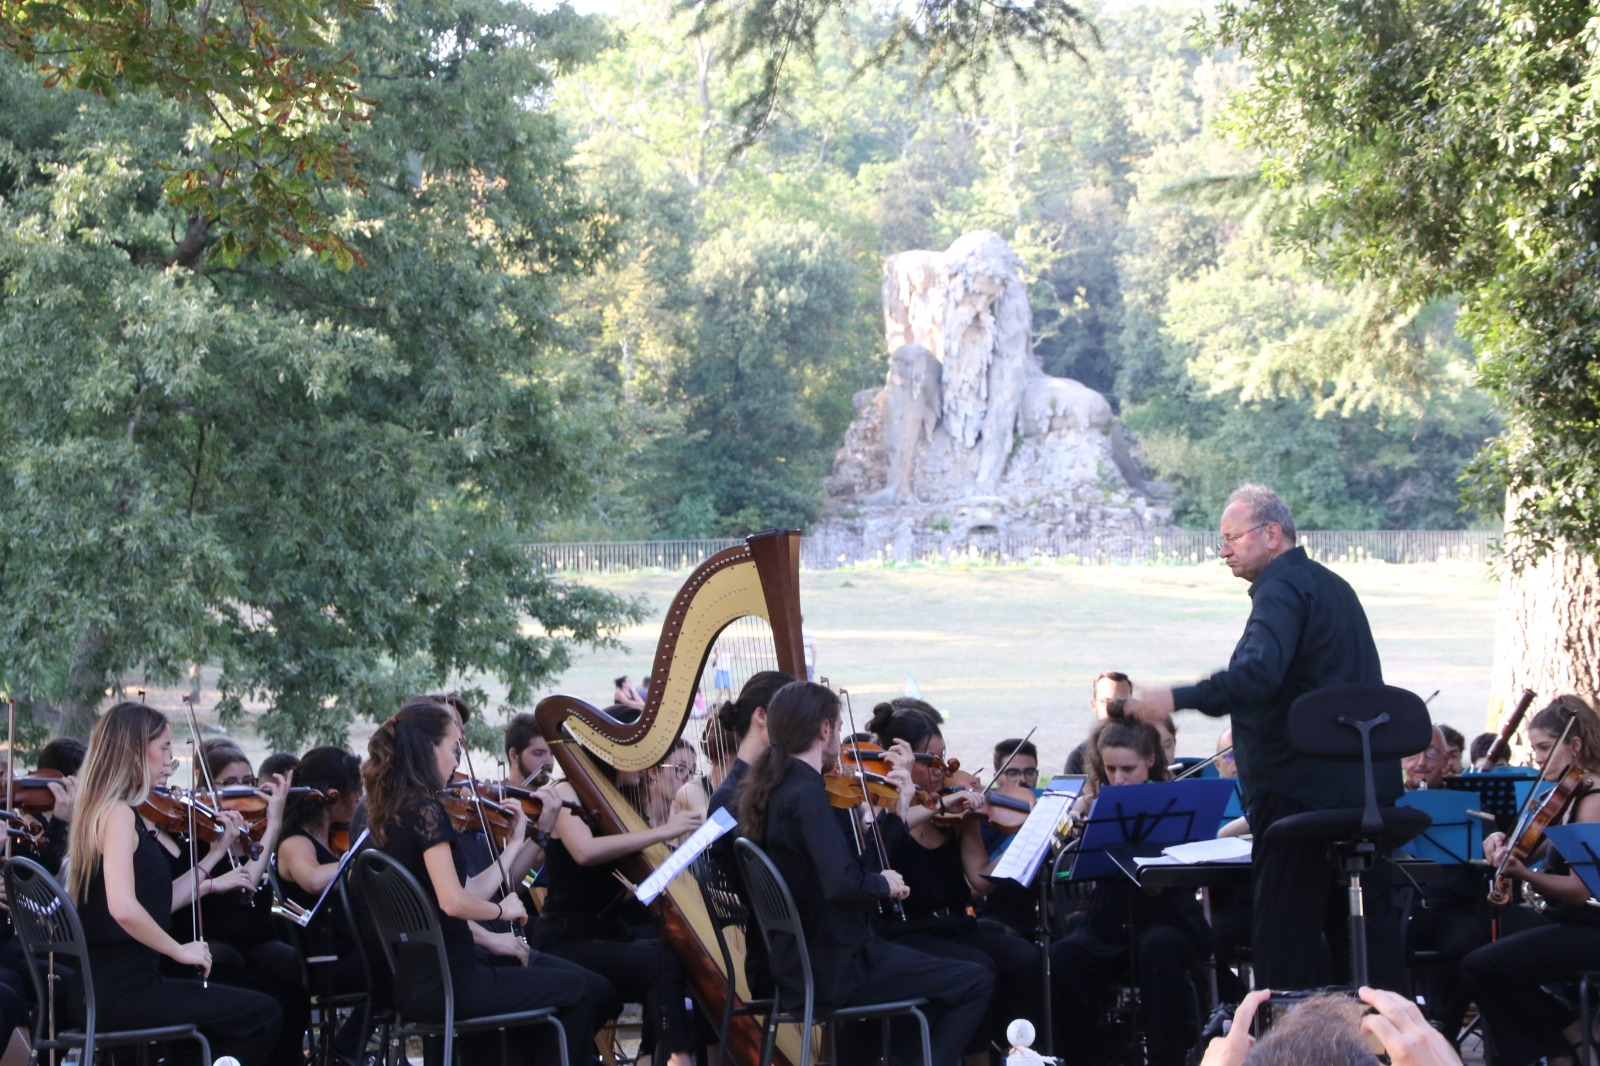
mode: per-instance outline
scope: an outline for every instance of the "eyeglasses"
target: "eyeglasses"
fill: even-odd
[[[1246,530],[1232,534],[1221,534],[1221,538],[1216,547],[1219,552],[1227,548],[1240,539],[1271,524],[1270,522],[1263,522],[1255,525]]]
[[[1024,779],[1025,780],[1036,780],[1038,776],[1038,772],[1037,768],[1029,768],[1023,769],[1012,767],[1008,767],[1000,772],[1000,776],[1007,779],[1012,780]]]
[[[1218,756],[1218,761],[1231,763],[1235,762],[1235,756],[1230,752]]]

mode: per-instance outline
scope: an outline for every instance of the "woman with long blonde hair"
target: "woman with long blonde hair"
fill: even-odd
[[[211,970],[211,951],[203,941],[180,943],[171,934],[174,888],[168,856],[135,812],[157,784],[163,784],[173,771],[171,729],[164,715],[141,703],[123,702],[111,708],[96,725],[80,775],[75,813],[70,832],[66,887],[78,907],[93,967],[99,1024],[107,1029],[142,1028],[193,1023],[208,1037],[215,1055],[233,1055],[245,1066],[262,1064],[282,1023],[280,1006],[267,995],[202,980]],[[192,971],[192,979],[162,976],[163,957]],[[77,985],[74,998],[81,1004],[83,989]]]

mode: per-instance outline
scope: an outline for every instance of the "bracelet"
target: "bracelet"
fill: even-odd
[[[503,919],[502,901],[496,901],[496,920],[500,920]]]

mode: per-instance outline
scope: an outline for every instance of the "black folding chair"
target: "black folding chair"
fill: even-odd
[[[99,1048],[138,1046],[141,1062],[146,1060],[149,1046],[191,1039],[199,1045],[202,1063],[212,1063],[211,1049],[204,1035],[193,1024],[126,1030],[101,1031],[87,945],[79,916],[67,892],[43,867],[29,859],[17,857],[5,864],[5,880],[13,924],[24,953],[39,1005],[33,1036],[33,1061],[38,1061],[40,1053],[81,1049],[81,1061],[93,1063]],[[83,1027],[62,1029],[57,1011],[66,995],[58,988],[63,966],[75,971],[84,991]]]
[[[434,1023],[406,1019],[397,1006],[393,1038],[403,1050],[407,1037],[443,1038],[442,1064],[453,1066],[454,1040],[457,1033],[497,1031],[501,1034],[502,1062],[506,1059],[507,1030],[538,1024],[553,1027],[562,1065],[570,1063],[564,1032],[553,1007],[458,1020],[455,992],[442,931],[435,909],[414,877],[395,860],[376,848],[368,848],[358,857],[356,875],[391,975],[400,982],[397,957],[399,949],[431,948],[436,958],[443,990],[444,1022]]]
[[[1302,753],[1332,761],[1361,762],[1364,774],[1364,806],[1307,811],[1281,818],[1270,826],[1263,840],[1264,847],[1325,847],[1337,861],[1349,902],[1349,949],[1352,984],[1360,987],[1368,982],[1366,925],[1362,875],[1373,868],[1378,855],[1408,842],[1431,825],[1431,817],[1416,808],[1377,805],[1374,762],[1405,757],[1427,748],[1432,736],[1432,724],[1423,700],[1411,691],[1379,684],[1334,685],[1308,692],[1294,701],[1289,711],[1289,740]]]
[[[804,931],[790,890],[772,861],[754,842],[742,838],[735,843],[750,905],[771,957],[782,957],[784,947],[791,949],[800,966],[803,991],[798,1005],[787,1003],[781,984],[775,988],[772,1012],[767,1017],[758,1066],[768,1066],[772,1061],[778,1023],[797,1022],[801,1025],[802,1048],[799,1066],[810,1066],[812,1026],[825,1025],[829,1041],[829,1062],[839,1062],[832,1022],[855,1019],[879,1019],[883,1047],[887,1058],[891,1019],[899,1015],[914,1018],[919,1028],[923,1066],[932,1066],[928,1020],[922,1009],[928,1002],[922,998],[848,1005],[825,1012],[816,1008],[813,973]]]
[[[364,1035],[370,1027],[371,998],[367,989],[337,993],[331,986],[331,978],[325,979],[339,958],[337,954],[315,955],[307,937],[308,929],[290,914],[292,907],[281,883],[276,852],[269,859],[268,876],[274,900],[274,911],[285,939],[295,950],[302,983],[309,993],[312,1011],[313,1040],[312,1061],[332,1066],[335,1058],[333,1044],[338,1025],[338,1014],[341,1009],[349,1009]],[[322,904],[324,922],[331,923],[350,920],[343,911],[344,899],[340,893],[331,892]]]
[[[728,1034],[733,1016],[756,1016],[765,1014],[772,1009],[772,1000],[768,998],[751,998],[736,1005],[737,974],[725,930],[736,927],[743,933],[748,927],[749,911],[732,882],[710,851],[705,851],[691,866],[710,918],[727,977],[725,1001],[718,1031],[718,1050],[715,1066],[722,1066],[727,1059]]]

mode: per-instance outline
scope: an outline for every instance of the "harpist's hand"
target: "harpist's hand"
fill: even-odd
[[[908,897],[910,893],[909,887],[899,873],[891,869],[882,872],[889,885],[889,899],[902,900]]]
[[[180,945],[174,959],[180,964],[199,968],[202,972],[202,976],[208,977],[211,969],[212,961],[209,946],[205,942],[196,941]]]

